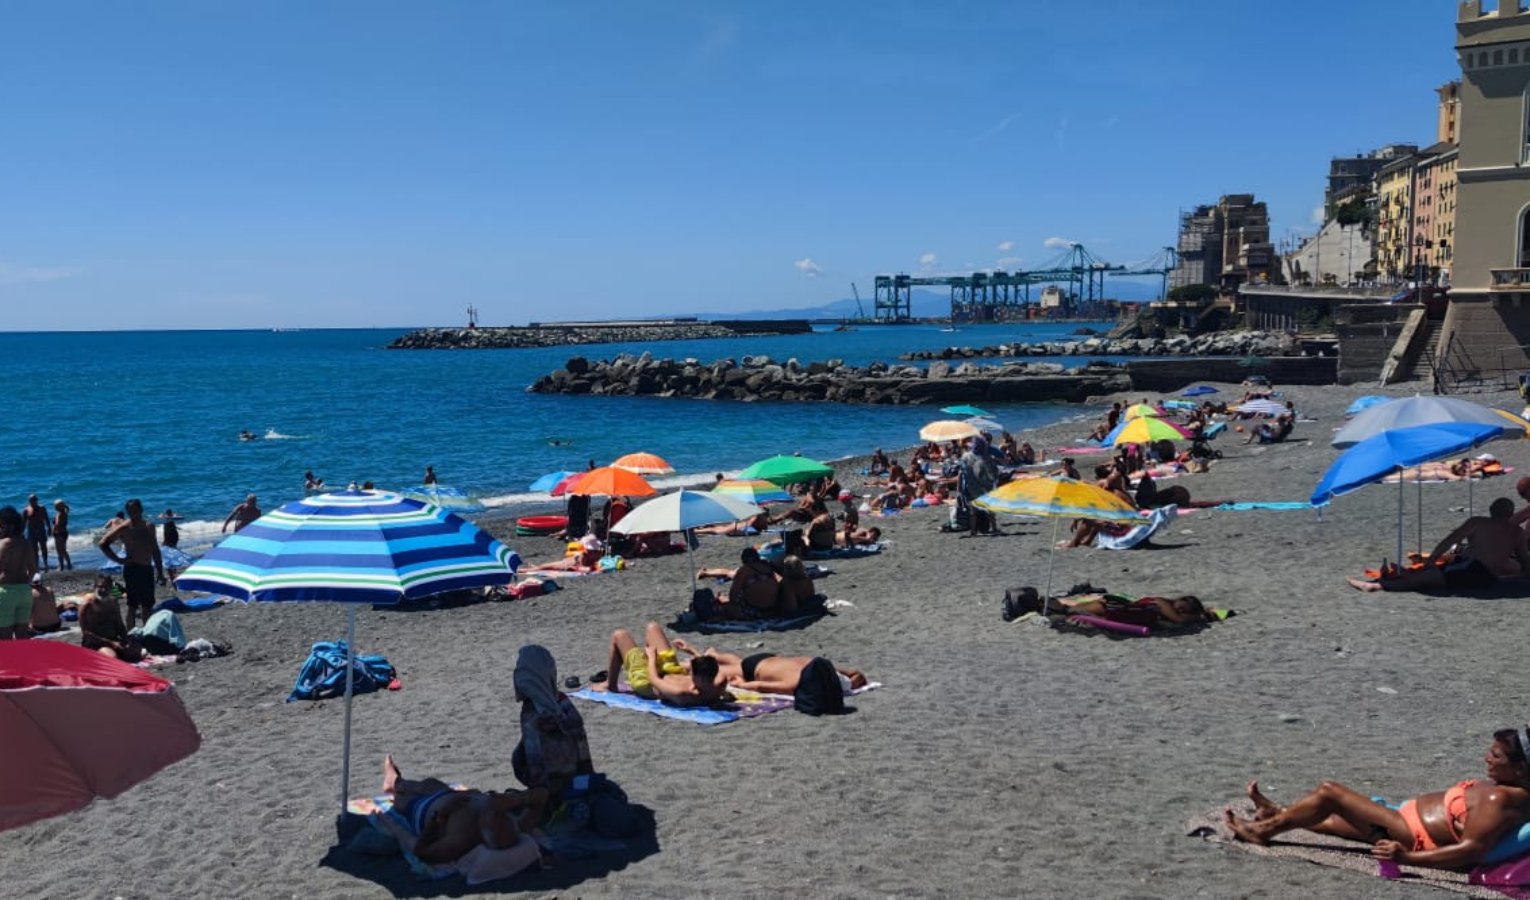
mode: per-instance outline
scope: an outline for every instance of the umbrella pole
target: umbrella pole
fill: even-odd
[[[1468,516],[1470,517],[1474,515],[1473,491],[1473,482],[1474,480],[1471,476],[1466,479],[1468,486]]]
[[[1417,490],[1418,513],[1417,532],[1418,538],[1417,551],[1421,553],[1424,545],[1422,533],[1424,513],[1422,504],[1423,498],[1421,468],[1420,466],[1418,478],[1416,478]]]
[[[344,725],[342,775],[340,791],[340,818],[345,816],[348,801],[351,742],[352,705],[354,674],[354,652],[356,609],[355,604],[347,604],[348,609]]]
[[[1048,575],[1046,585],[1046,592],[1043,596],[1043,617],[1048,616],[1051,589],[1053,576],[1053,568],[1055,561],[1055,552],[1057,547],[1060,518],[1053,515],[1054,526],[1052,534],[1049,556]]]
[[[1400,572],[1403,568],[1401,563],[1403,542],[1402,533],[1403,526],[1402,519],[1404,498],[1403,493],[1403,468],[1399,466],[1398,471],[1399,480],[1397,518],[1397,554],[1395,562]]]

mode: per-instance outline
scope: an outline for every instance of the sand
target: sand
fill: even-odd
[[[787,712],[710,728],[583,704],[596,763],[657,817],[653,845],[487,886],[483,892],[528,896],[1145,897],[1422,896],[1423,889],[1289,861],[1255,857],[1184,836],[1183,822],[1258,778],[1275,798],[1290,798],[1326,777],[1398,798],[1480,774],[1491,731],[1530,719],[1521,606],[1515,601],[1356,593],[1342,578],[1394,555],[1395,489],[1373,487],[1340,499],[1325,511],[1194,512],[1179,519],[1146,550],[1058,552],[1057,584],[1083,581],[1129,593],[1190,591],[1239,615],[1198,635],[1122,641],[1000,621],[1002,590],[1045,580],[1051,524],[1006,520],[1004,536],[969,539],[937,532],[945,511],[914,511],[881,521],[890,547],[881,557],[834,562],[822,590],[852,605],[800,632],[711,638],[721,648],[821,655],[865,670],[886,686],[855,701],[855,714],[822,720]],[[12,897],[409,896],[460,891],[460,884],[419,884],[396,865],[332,855],[342,703],[283,703],[311,642],[344,634],[340,606],[282,604],[226,608],[184,618],[189,634],[233,642],[236,656],[166,669],[204,735],[203,749],[119,798],[0,836],[0,866]],[[689,598],[685,556],[642,561],[629,572],[568,580],[560,593],[531,600],[424,612],[360,612],[359,649],[385,655],[400,669],[404,690],[356,699],[353,794],[372,790],[384,752],[394,753],[405,770],[496,788],[511,784],[509,756],[519,734],[510,677],[517,646],[545,643],[567,675],[600,670],[611,629],[670,620]],[[1208,473],[1179,479],[1198,498],[1305,500],[1335,453],[1327,443],[1352,398],[1375,388],[1290,388],[1300,410],[1313,416],[1286,445],[1244,447],[1225,434],[1216,444],[1227,456]],[[1463,516],[1465,485],[1426,485],[1426,543],[1432,544]],[[709,536],[696,557],[701,565],[731,565],[743,540]],[[1022,436],[1042,447],[1071,445],[1089,428],[1077,422]],[[1530,473],[1530,441],[1490,445],[1506,463]],[[551,538],[510,538],[528,561],[558,554]],[[1513,493],[1512,475],[1477,484],[1476,505]],[[1408,548],[1414,547],[1413,487],[1408,493]],[[1507,392],[1474,398],[1519,408]]]

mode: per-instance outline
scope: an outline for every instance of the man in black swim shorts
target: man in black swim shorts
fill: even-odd
[[[1490,505],[1488,516],[1470,518],[1441,541],[1425,561],[1422,569],[1383,574],[1378,581],[1347,578],[1349,584],[1359,590],[1369,592],[1381,590],[1404,591],[1446,587],[1461,590],[1478,590],[1493,586],[1501,578],[1530,573],[1530,553],[1525,532],[1513,523],[1514,503],[1508,498],[1499,498]],[[1444,567],[1437,565],[1437,559],[1469,538],[1470,555],[1463,554]]]

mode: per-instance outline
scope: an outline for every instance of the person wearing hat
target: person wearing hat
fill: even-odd
[[[56,595],[43,581],[41,572],[33,575],[30,586],[32,602],[30,616],[30,628],[32,633],[37,634],[55,633],[62,630],[63,626],[58,612]]]

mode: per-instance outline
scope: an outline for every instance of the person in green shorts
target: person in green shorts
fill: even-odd
[[[645,644],[641,647],[627,630],[619,629],[612,634],[606,680],[592,685],[595,690],[613,690],[618,674],[624,672],[634,695],[681,707],[714,705],[726,699],[726,681],[721,677],[717,660],[699,655],[682,663],[662,628],[655,622],[649,622],[645,630]]]
[[[0,509],[0,640],[28,639],[31,610],[31,579],[37,571],[37,556],[23,532],[23,520],[20,512],[10,505]]]

